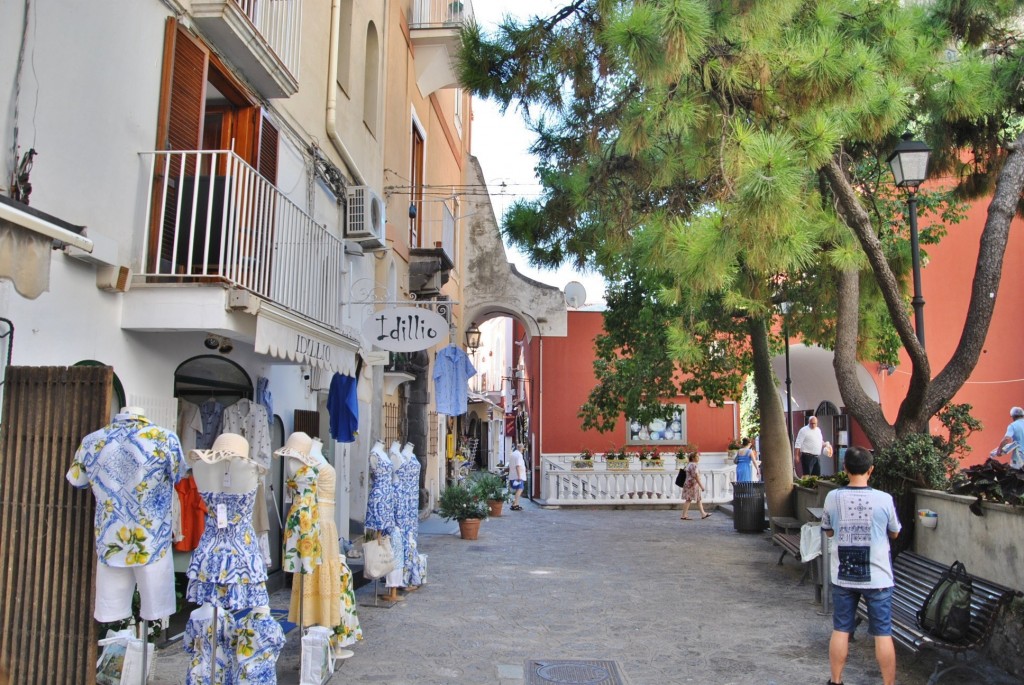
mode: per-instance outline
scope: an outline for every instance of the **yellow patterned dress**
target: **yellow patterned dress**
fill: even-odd
[[[319,535],[322,554],[321,564],[307,577],[303,579],[301,592],[303,597],[301,622],[303,626],[318,625],[334,628],[338,643],[343,646],[363,638],[355,606],[355,599],[351,573],[340,551],[338,532],[334,518],[336,482],[336,471],[331,465],[324,463],[320,468],[317,484],[317,505],[320,515]],[[299,583],[293,583],[288,621],[299,624]]]
[[[283,567],[285,572],[311,574],[321,562],[322,555],[319,526],[319,512],[317,504],[317,486],[320,470],[314,465],[304,464],[286,482],[292,501],[285,524],[284,554]]]

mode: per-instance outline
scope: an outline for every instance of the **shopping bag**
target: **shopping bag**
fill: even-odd
[[[97,642],[103,649],[97,663],[97,672],[96,681],[98,685],[136,685],[146,680],[151,670],[155,647],[135,637],[131,629],[117,631],[108,631],[107,637]],[[148,652],[146,674],[143,678],[143,653],[144,645]]]
[[[300,685],[321,685],[334,671],[331,650],[331,638],[334,630],[321,626],[311,626],[301,640],[301,654]]]
[[[396,564],[394,556],[389,540],[386,536],[379,536],[375,539],[364,541],[363,546],[364,567],[363,572],[365,579],[374,580],[383,577],[395,569]]]

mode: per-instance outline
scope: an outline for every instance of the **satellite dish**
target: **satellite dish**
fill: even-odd
[[[565,299],[568,306],[573,308],[577,308],[584,305],[586,301],[586,291],[584,286],[580,283],[576,281],[571,281],[565,286],[564,293]]]

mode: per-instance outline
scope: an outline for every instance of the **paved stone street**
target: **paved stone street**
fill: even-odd
[[[832,619],[819,613],[812,584],[800,585],[800,565],[787,556],[782,566],[776,566],[779,553],[764,534],[736,534],[731,518],[718,511],[705,520],[680,521],[678,510],[541,509],[526,501],[523,510],[485,521],[477,541],[460,540],[457,525],[431,517],[421,528],[420,549],[429,555],[428,584],[394,607],[359,607],[365,639],[353,647],[356,656],[340,664],[332,683],[523,685],[525,660],[579,659],[615,661],[629,684],[820,685],[828,680],[827,648]],[[880,683],[871,641],[861,633],[852,647],[845,678],[847,685]],[[153,684],[182,683],[187,664],[180,643],[157,652]],[[910,654],[898,650],[900,685],[924,685],[935,663],[927,655],[915,664]],[[279,684],[298,684],[299,636],[293,629],[278,664]],[[943,682],[960,684],[1010,685],[1014,680],[996,671],[983,680],[971,680],[969,673],[953,672]],[[373,603],[373,584],[359,588],[359,603]],[[273,596],[274,607],[287,606],[287,590]]]

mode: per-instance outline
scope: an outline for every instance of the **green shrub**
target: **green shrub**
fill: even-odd
[[[505,502],[509,501],[511,497],[506,489],[504,479],[500,476],[494,473],[487,471],[481,471],[474,474],[469,488],[471,492],[481,499],[488,501],[501,501]]]
[[[472,492],[467,487],[460,485],[452,485],[441,491],[438,504],[438,512],[444,519],[460,521],[472,518],[484,519],[488,517],[489,507],[485,501]]]

